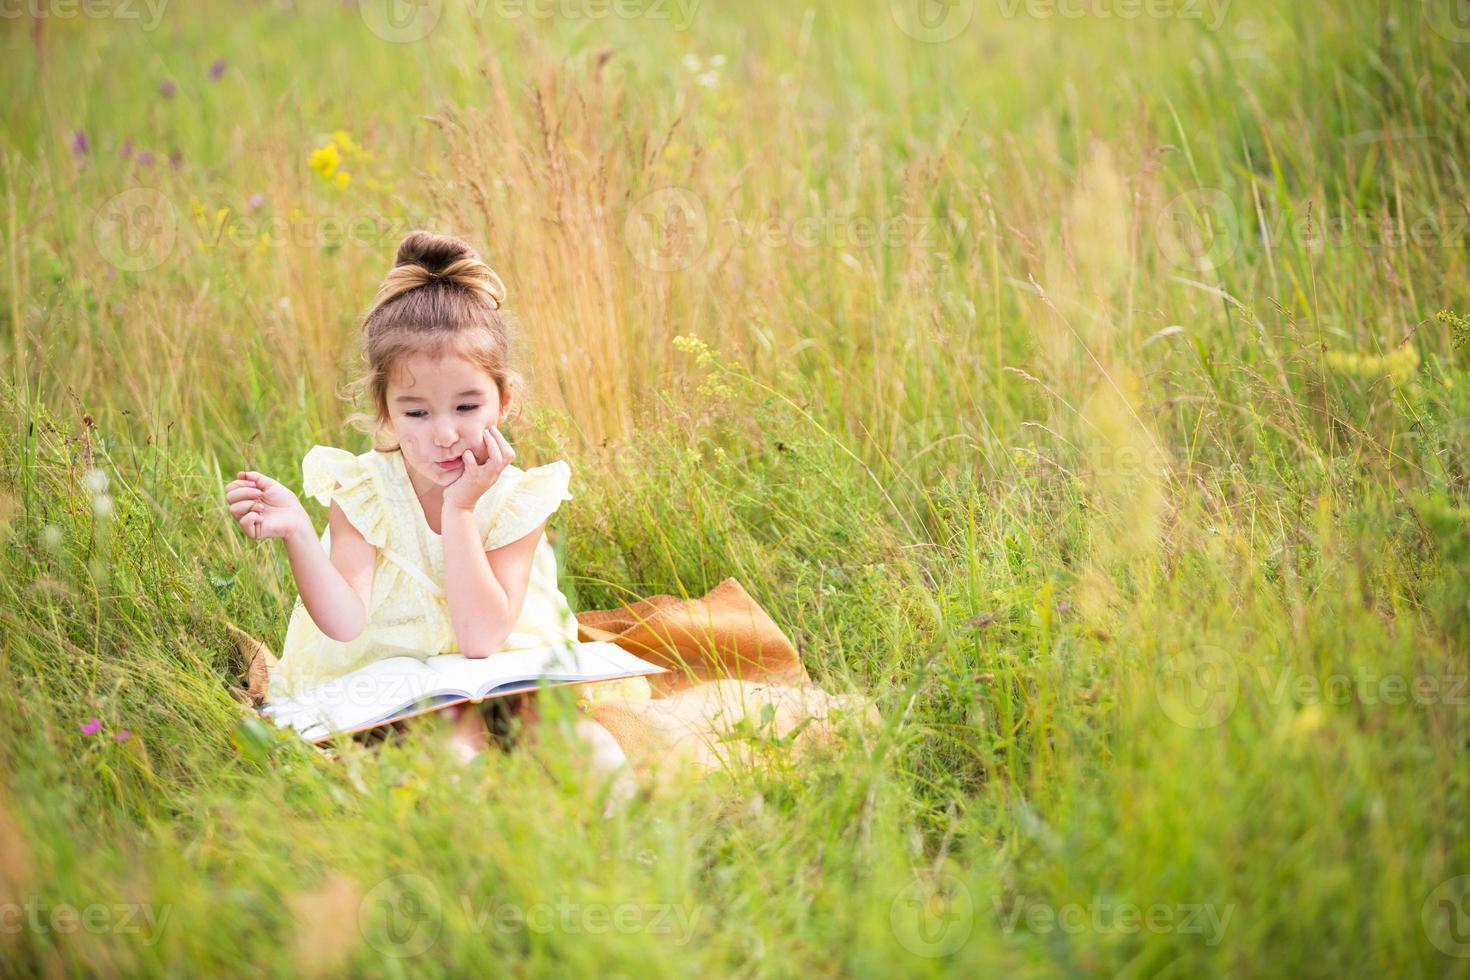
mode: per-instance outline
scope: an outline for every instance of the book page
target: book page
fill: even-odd
[[[500,652],[485,658],[471,659],[458,654],[442,655],[430,658],[425,662],[442,680],[441,690],[465,691],[476,700],[500,689],[506,694],[514,684],[517,690],[531,688],[541,679],[554,682],[598,680],[663,672],[661,668],[637,657],[608,642],[588,641],[565,647],[549,647],[537,650]]]
[[[260,708],[260,713],[282,726],[290,726],[299,731],[322,724],[333,730],[356,727],[386,717],[425,698],[446,693],[468,698],[470,691],[442,691],[443,678],[423,661],[413,657],[400,656],[379,660],[282,701],[270,702]]]

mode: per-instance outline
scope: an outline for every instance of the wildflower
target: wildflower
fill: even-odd
[[[102,728],[102,722],[97,717],[92,717],[80,726],[83,733],[90,735],[95,734]]]
[[[182,166],[183,158],[181,152],[176,150],[170,152],[169,159],[170,164],[176,169]]]
[[[59,548],[62,543],[64,537],[61,528],[53,524],[48,524],[42,529],[41,538],[43,546],[53,551]]]
[[[159,92],[162,97],[167,100],[172,99],[176,93],[176,83],[170,79],[166,79],[159,85]]]
[[[328,142],[327,144],[312,151],[309,160],[309,166],[325,179],[332,178],[341,162],[341,155],[335,142]]]
[[[84,156],[88,154],[90,149],[90,141],[85,131],[77,128],[74,132],[71,147],[74,154],[78,156]]]
[[[127,741],[131,737],[131,733],[129,729],[124,728],[113,734],[113,738],[114,742],[119,743]]]
[[[309,165],[326,181],[340,190],[346,189],[352,179],[352,174],[345,169],[344,164],[349,161],[356,161],[366,159],[368,155],[346,130],[335,130],[326,143],[312,151],[309,160]]]
[[[140,166],[147,167],[151,167],[154,163],[155,157],[151,150],[143,150],[138,153],[137,161]]]
[[[257,210],[264,205],[266,199],[264,194],[260,192],[256,192],[249,197],[246,202],[246,207],[247,211],[253,211]]]
[[[1385,377],[1396,383],[1402,383],[1410,379],[1418,368],[1420,359],[1416,347],[1407,344],[1385,355],[1346,351],[1328,351],[1325,356],[1326,362],[1335,369],[1345,374],[1368,378]]]
[[[93,513],[99,518],[105,519],[111,517],[114,511],[114,505],[113,500],[110,495],[104,493],[94,497],[92,503]]]
[[[83,483],[90,492],[95,495],[105,493],[109,485],[109,478],[107,472],[98,468],[93,468],[86,471],[83,478]]]
[[[128,159],[132,156],[133,150],[133,145],[131,139],[125,139],[121,147],[120,154],[123,159]]]
[[[211,80],[218,81],[226,71],[227,63],[226,59],[221,58],[214,61],[209,68],[209,76]]]

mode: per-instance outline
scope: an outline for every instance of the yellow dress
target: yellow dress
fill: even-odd
[[[400,453],[371,451],[357,456],[337,448],[316,445],[303,458],[303,492],[326,506],[335,500],[350,523],[377,549],[367,625],[355,639],[341,643],[322,634],[298,597],[290,618],[280,660],[270,674],[270,698],[287,697],[382,658],[405,655],[421,658],[458,651],[445,594],[441,536],[429,528]],[[563,460],[524,470],[510,464],[478,502],[474,513],[485,550],[494,550],[524,537],[573,495],[569,492],[570,466]],[[536,544],[523,611],[501,650],[533,649],[578,640],[577,621],[558,585],[555,555],[544,533]],[[330,527],[321,534],[321,545],[330,551]]]

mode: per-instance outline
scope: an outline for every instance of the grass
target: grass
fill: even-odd
[[[1447,12],[1421,3],[1225,5],[1213,19],[1181,3],[1131,18],[980,0],[951,39],[928,44],[891,4],[752,4],[600,17],[573,3],[551,18],[451,0],[425,38],[390,44],[375,0],[352,4],[167,5],[160,15],[13,17],[0,22],[11,96],[4,104],[0,487],[0,959],[7,974],[550,974],[1467,975],[1470,931],[1470,684],[1470,374],[1466,45]],[[598,786],[562,752],[492,756],[456,783],[437,732],[331,760],[256,723],[229,692],[240,672],[225,622],[279,644],[294,591],[282,553],[241,539],[221,504],[222,475],[247,464],[293,483],[310,444],[357,446],[339,390],[356,370],[356,326],[403,233],[421,226],[474,240],[508,283],[532,398],[511,436],[526,461],[569,460],[576,494],[552,522],[564,585],[576,609],[606,608],[649,593],[699,594],[733,574],[793,637],[819,684],[875,698],[886,725],[819,754],[660,789],[604,823]],[[342,188],[308,164],[335,135]]]

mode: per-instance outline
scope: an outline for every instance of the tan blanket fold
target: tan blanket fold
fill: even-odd
[[[757,761],[764,748],[785,740],[796,753],[834,738],[838,713],[850,713],[873,725],[880,720],[875,706],[863,696],[831,696],[813,684],[791,642],[764,610],[734,578],[727,578],[702,597],[686,599],[660,594],[614,609],[577,613],[579,641],[606,640],[670,670],[649,678],[653,700],[597,699],[590,706],[589,715],[609,730],[640,773],[675,770],[687,764],[702,770],[716,769],[738,760]],[[257,705],[267,697],[269,676],[278,658],[246,632],[228,625],[245,665],[245,689],[236,696]]]

